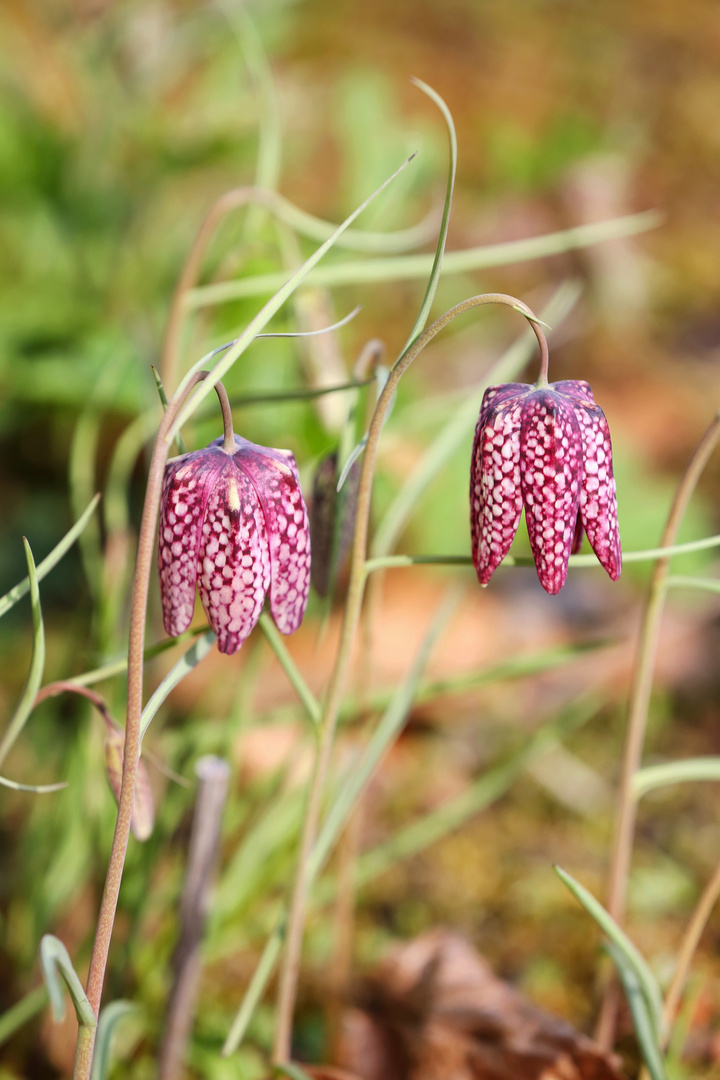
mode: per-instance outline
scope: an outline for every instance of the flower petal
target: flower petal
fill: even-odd
[[[166,632],[173,638],[185,631],[191,623],[194,610],[198,560],[197,556],[202,524],[210,491],[218,473],[228,459],[221,451],[209,448],[184,455],[166,466],[161,501],[158,546],[158,560],[163,619]]]
[[[524,400],[520,437],[521,487],[530,542],[540,582],[547,593],[556,594],[564,584],[577,520],[582,472],[582,438],[575,408],[560,395],[548,390],[538,390]]]
[[[209,622],[217,637],[219,651],[228,654],[235,653],[253,629],[260,615],[270,578],[270,563],[265,523],[259,501],[253,485],[237,466],[237,456],[225,456],[224,466],[215,481],[207,503],[199,550],[199,588],[201,600]]]
[[[583,471],[580,504],[581,519],[591,545],[601,565],[605,568],[612,580],[617,580],[621,574],[622,559],[617,517],[616,489],[612,465],[612,448],[607,420],[599,406],[581,405],[575,409],[581,427],[583,443]]]
[[[592,391],[588,383],[583,380],[563,380],[550,384],[551,391],[561,393],[566,397],[577,398],[585,402],[594,403],[594,399]]]
[[[529,384],[509,383],[486,388],[483,398],[476,428],[476,433],[486,421],[491,409],[510,398],[517,397],[531,391],[533,387]]]
[[[281,634],[292,634],[302,622],[308,597],[310,584],[310,531],[307,511],[300,488],[298,470],[293,456],[289,451],[263,449],[263,454],[257,453],[253,444],[245,442],[233,459],[253,484],[261,505],[266,527],[270,554],[270,605],[273,618]]]
[[[485,586],[496,568],[508,552],[517,530],[522,510],[520,487],[520,425],[522,404],[514,394],[503,396],[498,403],[498,395],[486,410],[481,412],[476,429],[471,465],[470,495],[472,552],[473,560],[479,582]]]

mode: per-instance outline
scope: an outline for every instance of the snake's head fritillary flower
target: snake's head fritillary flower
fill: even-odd
[[[271,614],[279,630],[286,635],[295,631],[303,620],[310,584],[310,537],[307,510],[301,493],[296,462],[290,451],[266,448],[234,435],[234,451],[225,450],[222,436],[204,449],[175,458],[166,465],[161,502],[158,555],[164,626],[169,636],[177,636],[187,629],[193,617],[196,584],[220,652],[235,654],[256,624],[269,589]]]
[[[484,586],[507,553],[517,530],[524,505],[531,547],[541,585],[549,594],[556,594],[566,582],[569,555],[579,549],[584,531],[599,561],[614,581],[621,573],[621,555],[610,435],[606,418],[594,399],[589,385],[585,381],[566,380],[544,385],[510,384],[488,388],[484,396],[474,438],[470,484],[472,555],[479,582]]]

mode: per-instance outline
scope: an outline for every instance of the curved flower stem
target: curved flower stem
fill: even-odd
[[[624,923],[628,881],[637,809],[637,802],[633,792],[633,778],[641,762],[662,618],[665,604],[670,556],[659,557],[653,569],[638,641],[628,711],[627,730],[620,787],[618,816],[608,884],[607,911],[620,926]],[[678,487],[661,539],[660,547],[673,547],[689,501],[709,458],[720,440],[720,413],[718,413],[703,436]],[[613,1045],[617,1007],[617,983],[613,980],[606,987],[596,1033],[597,1041],[608,1050]]]
[[[222,449],[228,454],[234,454],[237,449],[233,427],[232,409],[225,389],[222,382],[218,382],[215,387],[222,413],[224,432],[224,439]]]
[[[430,341],[457,317],[479,306],[498,303],[510,306],[528,319],[538,339],[544,367],[547,371],[547,341],[534,313],[520,301],[505,294],[484,294],[467,299],[446,312],[414,340],[395,363],[377,403],[369,429],[359,487],[349,583],[339,646],[324,705],[319,744],[307,800],[278,993],[277,1022],[273,1056],[276,1063],[286,1062],[290,1057],[292,1025],[300,963],[305,912],[309,885],[310,854],[316,838],[325,784],[339,711],[348,673],[353,645],[360,617],[366,579],[365,566],[374,464],[382,428],[394,394],[401,377]]]
[[[160,423],[151,461],[140,528],[133,586],[129,636],[127,709],[122,779],[116,823],[89,970],[86,993],[95,1015],[99,1015],[103,984],[130,830],[140,750],[140,723],[142,708],[143,658],[147,602],[154,544],[154,538],[165,463],[170,449],[168,434],[180,408],[190,390],[208,374],[200,371],[177,401],[172,399]],[[84,1046],[82,1057],[78,1051],[73,1080],[88,1080],[93,1048]]]

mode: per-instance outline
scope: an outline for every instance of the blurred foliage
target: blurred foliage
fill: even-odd
[[[614,432],[622,534],[629,550],[656,544],[680,472],[719,402],[720,302],[716,16],[703,0],[597,4],[472,0],[347,0],[208,5],[172,0],[7,0],[0,13],[0,439],[5,468],[0,481],[0,594],[26,574],[21,537],[26,534],[39,562],[99,489],[106,498],[82,541],[40,585],[47,639],[46,680],[73,676],[125,653],[127,585],[143,491],[142,435],[124,470],[112,471],[119,442],[139,414],[159,407],[150,365],[157,363],[172,292],[198,226],[213,201],[229,188],[263,182],[325,220],[340,220],[415,149],[420,156],[358,224],[372,230],[406,229],[438,203],[446,167],[445,136],[436,113],[408,82],[416,74],[443,93],[457,122],[461,158],[449,247],[496,243],[656,206],[667,216],[663,227],[645,237],[443,280],[435,311],[483,289],[512,292],[538,308],[566,278],[581,280],[584,296],[552,340],[552,378],[589,378]],[[467,571],[415,570],[389,575],[379,596],[372,687],[394,688],[406,673],[419,637],[452,574],[468,585],[465,600],[429,675],[451,679],[555,645],[623,642],[527,677],[504,678],[423,699],[370,791],[360,826],[362,850],[374,849],[412,822],[468,790],[590,684],[604,699],[600,713],[562,740],[570,755],[553,781],[528,770],[469,821],[361,887],[355,939],[358,970],[372,964],[393,940],[443,921],[465,930],[501,973],[516,978],[540,1001],[582,1025],[592,1017],[595,942],[548,869],[560,861],[600,895],[610,837],[631,641],[648,567],[637,565],[614,587],[595,571],[578,572],[555,601],[544,597],[531,570],[503,570],[481,595]],[[162,709],[147,740],[151,750],[185,777],[203,752],[226,755],[235,769],[190,1068],[194,1076],[260,1078],[273,1029],[270,999],[255,1013],[244,1049],[228,1062],[218,1055],[292,874],[309,746],[299,709],[265,641],[256,634],[236,661],[207,660]],[[7,775],[33,784],[67,780],[66,790],[48,796],[0,790],[0,1011],[38,984],[38,940],[49,931],[61,937],[81,974],[86,968],[116,811],[103,771],[102,725],[86,703],[63,696],[39,706],[8,760]],[[120,1022],[112,1076],[152,1077],[167,997],[193,793],[154,772],[159,817],[151,840],[130,846],[106,997],[137,1001],[142,1016]],[[641,808],[632,930],[643,953],[661,969],[720,850],[714,786],[693,784],[650,795]],[[438,340],[404,382],[384,442],[376,495],[378,521],[434,436],[521,329],[513,314],[484,312]],[[289,340],[257,341],[227,381],[230,394],[313,385],[315,361],[344,382],[365,340],[382,337],[391,360],[404,343],[422,299],[423,282],[344,287],[321,297],[325,324],[362,302],[362,314],[327,345]],[[717,599],[678,593],[670,608],[651,728],[651,759],[718,752]],[[200,279],[205,283],[290,268],[315,247],[257,208],[230,213],[211,242]],[[254,441],[293,449],[308,489],[315,464],[336,445],[350,402],[336,395],[324,406],[303,401],[238,408],[235,426]],[[401,551],[466,553],[468,436],[418,503],[401,537]],[[64,1076],[72,1063],[73,1029],[38,1017],[0,1049],[2,1078]],[[334,929],[327,900],[311,914],[299,1036],[304,1047],[319,1047]],[[7,719],[21,693],[33,650],[30,608],[26,599],[0,622],[0,704]],[[184,365],[238,333],[260,305],[249,299],[203,309],[189,319],[183,339]],[[693,1076],[712,1076],[720,987],[714,923],[698,965],[709,990],[691,1039]],[[317,693],[324,688],[337,622],[316,599],[291,651]],[[713,462],[685,522],[683,540],[717,532],[720,465]],[[361,691],[346,719],[341,753],[355,754],[368,717]],[[592,771],[597,798],[582,803],[572,788],[573,759]],[[304,293],[276,318],[274,330],[305,328]],[[677,560],[678,573],[715,573],[712,553]],[[124,678],[99,686],[116,718],[122,721]],[[184,433],[192,448],[218,435],[213,414]],[[148,664],[148,685],[156,685],[178,653]],[[161,637],[154,599],[149,640]],[[332,895],[335,866],[322,884]]]

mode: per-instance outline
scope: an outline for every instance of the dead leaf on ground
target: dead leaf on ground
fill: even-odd
[[[451,932],[433,931],[398,949],[367,985],[363,1007],[347,1011],[339,1049],[339,1066],[356,1072],[365,1080],[625,1080],[618,1058],[608,1054],[570,1024],[540,1009],[495,975],[465,939]]]

